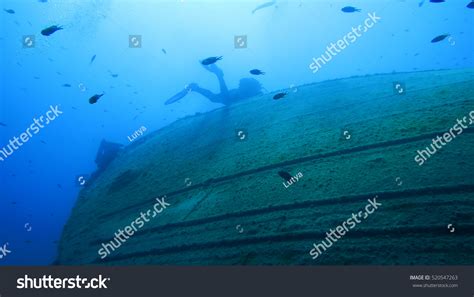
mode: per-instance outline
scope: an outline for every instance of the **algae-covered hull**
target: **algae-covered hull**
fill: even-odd
[[[334,264],[474,264],[474,177],[472,170],[474,163],[474,136],[472,128],[467,128],[420,165],[414,159],[418,151],[430,146],[433,138],[443,134],[474,109],[474,69],[465,69],[368,76],[329,81],[290,89],[286,97],[274,101],[271,93],[207,113],[181,119],[127,147],[94,182],[83,189],[62,236],[57,264],[176,264],[180,265],[235,264],[286,264],[309,265]],[[364,207],[375,196],[382,206],[313,260],[310,253],[314,243],[319,243],[326,238],[326,232],[334,229]],[[97,254],[103,245],[113,240],[114,232],[127,226],[165,195],[169,206],[103,259]],[[290,185],[279,175],[281,170],[299,178]]]

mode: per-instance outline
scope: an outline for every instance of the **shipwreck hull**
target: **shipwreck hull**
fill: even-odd
[[[284,264],[309,265],[334,264],[474,264],[474,173],[474,132],[472,128],[467,129],[420,166],[414,160],[417,150],[425,149],[437,135],[443,135],[460,119],[474,109],[474,69],[464,69],[367,76],[329,81],[299,87],[280,100],[272,100],[273,94],[263,95],[229,107],[179,120],[147,136],[126,148],[95,181],[81,191],[76,205],[64,229],[59,247],[58,264],[104,264],[109,265],[154,264],[202,265],[213,264],[277,265]],[[112,240],[116,231],[128,225],[156,202],[155,198],[165,196],[170,206],[104,259],[97,254],[102,244]],[[362,209],[374,196],[383,205],[313,261],[309,253],[315,243],[323,241],[327,231],[334,228]],[[283,170],[295,175],[299,172],[304,176],[287,188],[278,173]],[[398,94],[393,82],[403,82],[405,90]],[[455,227],[454,233],[447,228],[448,223]]]

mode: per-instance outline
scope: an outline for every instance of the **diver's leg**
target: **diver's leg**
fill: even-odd
[[[218,103],[222,103],[220,99],[220,96],[206,89],[200,87],[196,85],[193,85],[191,89],[191,91],[197,92],[198,93],[210,100],[211,102]]]
[[[218,79],[220,90],[220,94],[225,97],[228,96],[228,89],[224,80],[224,75],[222,70],[215,64],[210,64],[212,65],[203,65],[205,69],[215,74]]]
[[[221,95],[226,96],[229,94],[228,89],[224,80],[223,75],[217,75],[217,76],[219,83],[220,91]]]

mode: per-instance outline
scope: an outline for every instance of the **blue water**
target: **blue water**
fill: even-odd
[[[242,77],[250,77],[249,70],[259,68],[267,74],[256,77],[268,91],[277,90],[330,79],[369,74],[474,67],[474,10],[466,8],[469,0],[459,0],[436,3],[418,0],[394,1],[277,1],[275,5],[250,13],[253,9],[266,1],[141,1],[123,0],[119,1],[51,0],[44,2],[29,0],[5,0],[1,3],[0,24],[0,122],[7,126],[0,126],[0,149],[4,148],[13,137],[17,137],[52,106],[58,105],[63,113],[0,163],[0,247],[7,243],[9,253],[0,260],[0,265],[33,265],[50,264],[55,260],[57,244],[63,227],[74,205],[80,188],[76,183],[78,176],[91,173],[97,168],[94,160],[100,141],[104,139],[126,145],[131,144],[127,137],[144,125],[148,134],[180,118],[222,107],[195,93],[190,93],[178,103],[164,106],[164,101],[193,81],[218,93],[217,79],[200,65],[199,61],[210,56],[224,56],[217,64],[223,70],[229,88],[235,88]],[[363,22],[372,11],[382,19],[315,73],[308,69],[313,57],[319,57],[331,42],[335,42]],[[129,48],[129,35],[142,35],[141,48]],[[247,35],[247,48],[234,48],[235,35]],[[59,25],[65,28],[47,37],[39,33],[50,25]],[[349,5],[360,8],[361,12],[343,13],[340,8]],[[24,37],[34,35],[34,48],[25,48]],[[106,92],[94,106],[88,103],[90,96]],[[443,34],[451,35],[439,43],[431,43],[431,39]],[[2,9],[14,9],[14,15]]]

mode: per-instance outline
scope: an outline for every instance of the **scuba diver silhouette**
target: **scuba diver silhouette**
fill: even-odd
[[[252,78],[244,78],[239,81],[239,88],[228,90],[227,86],[224,80],[224,76],[223,71],[214,64],[208,65],[201,65],[207,70],[216,75],[220,88],[220,93],[216,94],[207,89],[202,88],[196,83],[190,83],[181,91],[166,101],[164,105],[167,105],[178,101],[185,97],[191,91],[198,93],[215,103],[220,103],[226,105],[230,105],[238,101],[262,94],[262,86],[258,81]]]
[[[122,150],[124,146],[122,144],[110,142],[102,138],[98,151],[96,155],[95,162],[97,166],[96,171],[92,173],[88,180],[88,184],[94,180],[103,172]]]

